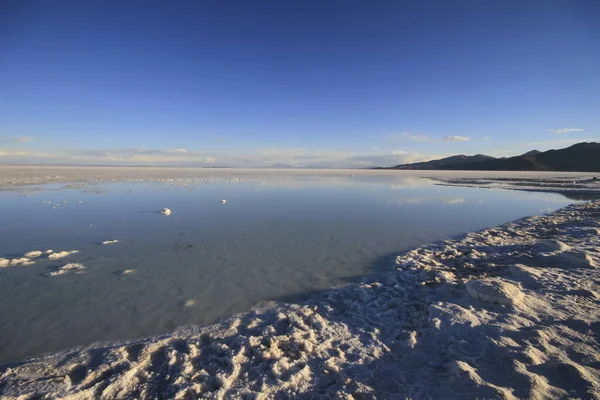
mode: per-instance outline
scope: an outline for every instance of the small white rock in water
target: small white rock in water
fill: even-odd
[[[171,214],[171,210],[167,208],[164,208],[160,210],[160,214],[165,215],[169,215]]]
[[[222,199],[222,204],[226,204],[227,202],[227,200],[226,199]]]
[[[184,304],[184,307],[191,307],[195,305],[196,303],[197,302],[193,299],[191,299],[187,300]]]

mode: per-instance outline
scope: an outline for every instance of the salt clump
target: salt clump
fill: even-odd
[[[514,285],[499,279],[485,278],[471,281],[467,283],[466,287],[468,294],[475,298],[488,302],[510,305],[517,305],[522,302],[524,296],[520,289]]]
[[[165,215],[169,215],[171,214],[171,210],[167,208],[164,208],[160,210],[160,214]]]
[[[27,258],[23,257],[21,258],[16,258],[11,260],[10,262],[10,266],[26,266],[34,264],[34,262]]]
[[[35,258],[39,257],[43,254],[42,251],[31,251],[24,254],[23,257],[28,258]]]
[[[54,271],[49,274],[51,276],[57,276],[62,275],[73,272],[74,273],[78,273],[76,274],[83,272],[86,268],[85,266],[79,263],[69,263],[65,265]]]
[[[72,254],[78,253],[80,251],[76,250],[72,250],[68,251],[62,251],[54,253],[49,254],[48,259],[53,260],[55,260],[66,257]]]

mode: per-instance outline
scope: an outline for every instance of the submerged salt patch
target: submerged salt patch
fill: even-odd
[[[510,305],[517,305],[522,302],[524,295],[518,287],[499,278],[485,278],[483,279],[477,279],[467,283],[466,287],[468,294],[475,298],[488,302]]]
[[[51,253],[48,257],[48,259],[53,260],[55,260],[66,257],[72,254],[78,253],[80,251],[76,250],[70,250],[68,251],[62,251],[54,253]]]
[[[24,254],[23,257],[28,258],[35,258],[39,257],[44,253],[41,251],[31,251]]]
[[[24,257],[21,258],[16,258],[11,260],[10,262],[10,266],[26,266],[34,264],[35,263],[28,258]]]
[[[77,263],[69,263],[65,265],[60,267],[55,271],[52,272],[48,275],[52,276],[56,276],[63,275],[69,273],[80,273],[87,268],[83,264]]]

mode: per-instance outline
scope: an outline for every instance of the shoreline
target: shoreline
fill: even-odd
[[[547,215],[528,217],[493,228],[465,234],[461,238],[419,247],[397,257],[393,271],[365,278],[362,282],[327,290],[300,304],[277,303],[232,317],[220,323],[203,327],[182,327],[169,334],[124,342],[98,343],[0,366],[0,396],[8,398],[30,395],[82,398],[179,398],[216,397],[263,398],[320,395],[344,399],[349,396],[435,398],[515,398],[600,397],[600,287],[600,200],[571,205]]]

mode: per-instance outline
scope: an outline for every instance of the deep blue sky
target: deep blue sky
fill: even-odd
[[[559,148],[580,140],[600,139],[600,1],[289,1],[49,1],[5,0],[0,2],[0,162],[147,163],[219,163],[246,165],[285,162],[296,165],[356,160],[375,163],[418,159],[444,154],[482,152],[506,156],[535,148]],[[584,131],[549,132],[560,129],[579,129]]]

